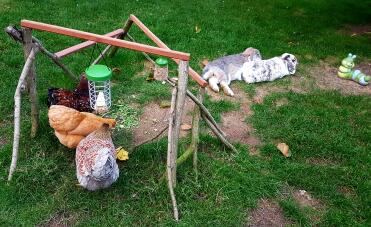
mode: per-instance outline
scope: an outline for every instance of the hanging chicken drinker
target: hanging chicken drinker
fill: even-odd
[[[105,65],[101,65],[97,64],[98,65],[92,65],[87,68],[85,72],[88,80],[89,90],[89,94],[90,106],[94,111],[95,113],[99,114],[107,112],[111,106],[111,99],[110,80],[112,76],[112,72],[110,68]]]
[[[154,79],[158,80],[159,81],[163,81],[167,79],[168,77],[168,60],[166,58],[160,57],[155,62]]]

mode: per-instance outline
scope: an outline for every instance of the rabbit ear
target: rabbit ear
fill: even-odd
[[[356,57],[356,55],[353,55],[352,58],[355,59]]]
[[[348,57],[352,57],[352,54],[350,53],[349,52]]]

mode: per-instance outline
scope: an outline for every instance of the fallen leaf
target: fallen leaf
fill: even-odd
[[[120,73],[121,72],[121,68],[117,67],[114,67],[112,70],[113,73]]]
[[[124,149],[122,147],[118,147],[116,150],[116,154],[117,154],[116,156],[118,160],[123,161],[128,160],[129,158],[128,152]]]
[[[289,150],[289,146],[287,144],[283,143],[278,143],[277,145],[277,149],[280,150],[281,153],[286,157],[290,157],[291,155],[290,151]]]
[[[197,24],[195,27],[195,32],[198,33],[202,30],[201,29]]]
[[[166,100],[164,100],[160,102],[160,108],[169,108],[171,105],[170,101]]]
[[[181,130],[186,131],[190,130],[191,128],[192,130],[192,125],[184,123],[185,124],[181,124]]]

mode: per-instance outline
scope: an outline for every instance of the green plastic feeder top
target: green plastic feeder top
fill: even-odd
[[[157,58],[155,62],[156,62],[156,64],[162,67],[166,66],[168,64],[168,60],[165,58],[159,57],[161,58]]]
[[[88,80],[93,81],[103,81],[110,80],[110,79],[112,76],[112,72],[110,68],[105,65],[101,65],[97,64],[96,65],[92,65],[88,67],[85,71],[86,75]]]

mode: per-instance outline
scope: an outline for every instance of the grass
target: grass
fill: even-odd
[[[292,93],[270,95],[262,104],[253,106],[254,114],[250,119],[264,143],[261,149],[261,156],[249,156],[245,146],[238,146],[238,153],[229,153],[216,139],[203,134],[199,160],[199,182],[195,181],[191,166],[188,162],[178,169],[179,181],[176,189],[181,213],[180,225],[201,226],[221,225],[234,226],[243,225],[249,212],[261,198],[278,199],[286,217],[299,225],[311,225],[310,213],[296,205],[292,198],[282,198],[282,189],[286,184],[297,189],[305,189],[325,204],[325,211],[321,214],[318,224],[331,226],[346,225],[370,225],[370,141],[370,96],[344,96],[332,92],[316,91],[305,95]],[[301,64],[299,70],[308,69],[320,60],[329,57],[343,58],[348,52],[356,53],[360,59],[367,59],[371,50],[369,36],[350,36],[343,32],[345,25],[363,24],[370,20],[370,1],[333,0],[291,1],[286,0],[268,1],[156,1],[39,1],[0,0],[0,24],[3,28],[10,24],[19,24],[20,19],[30,19],[102,34],[121,26],[130,13],[137,15],[148,27],[173,49],[191,53],[191,66],[200,72],[199,62],[205,58],[211,59],[227,54],[238,53],[250,46],[258,48],[266,59],[286,52],[295,53]],[[171,215],[171,206],[166,185],[157,181],[165,170],[166,139],[142,146],[131,155],[129,161],[120,164],[120,179],[108,190],[91,193],[76,187],[74,152],[59,144],[48,124],[46,102],[47,87],[71,87],[75,86],[49,60],[42,56],[37,58],[38,90],[41,109],[40,130],[36,138],[30,139],[29,104],[23,98],[21,151],[18,167],[12,182],[6,183],[12,145],[13,93],[24,61],[21,47],[3,33],[0,37],[1,104],[0,139],[7,141],[0,149],[0,226],[30,226],[57,218],[61,213],[72,218],[72,224],[83,226],[130,225],[175,225]],[[120,50],[114,59],[107,59],[110,66],[120,68],[121,72],[114,75],[113,100],[121,100],[124,105],[136,104],[140,108],[148,102],[166,99],[170,97],[168,88],[158,83],[147,83],[144,78],[136,75],[143,70],[144,57],[136,52]],[[79,42],[75,39],[42,32],[34,32],[50,51],[58,51]],[[88,64],[91,53],[89,49],[62,60],[75,72],[82,72]],[[215,103],[206,100],[212,112],[217,116],[222,112],[236,109],[238,105],[225,101]],[[273,146],[278,141],[284,141],[289,145],[293,155],[290,159],[284,159]],[[126,145],[132,136],[129,130],[123,130],[116,141]],[[139,42],[150,43],[136,27],[130,32]],[[273,101],[285,97],[289,104],[276,108]],[[250,98],[255,90],[253,84],[244,88]],[[341,187],[349,188],[352,192],[349,196],[339,191]],[[186,146],[188,138],[181,141],[181,152]],[[200,28],[201,32],[195,33],[195,26]],[[171,64],[172,73],[176,64]]]

